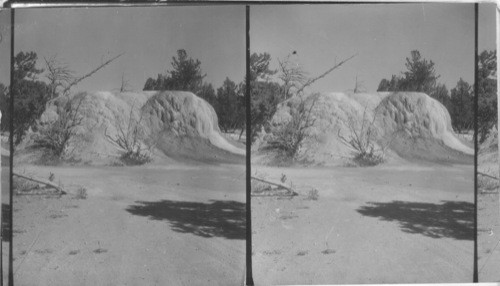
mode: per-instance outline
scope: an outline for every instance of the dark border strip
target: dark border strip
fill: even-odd
[[[3,245],[4,235],[5,235],[3,231],[3,222],[5,218],[3,216],[3,202],[1,190],[1,186],[0,188],[0,286],[3,286],[3,271],[4,267],[3,258]],[[0,164],[0,172],[2,171],[2,167]],[[5,113],[1,115],[5,118]],[[1,177],[0,179],[0,185],[1,183]],[[9,181],[9,186],[10,184],[10,179]]]
[[[249,0],[229,0],[225,1],[221,0],[175,0],[171,1],[165,0],[164,1],[158,0],[134,0],[128,1],[124,0],[106,1],[93,0],[81,1],[62,0],[42,1],[44,0],[36,1],[8,1],[4,3],[4,8],[58,8],[99,7],[124,7],[143,6],[147,7],[162,6],[193,6],[236,5],[278,5],[319,4],[336,4],[345,5],[368,4],[372,5],[381,4],[421,4],[425,2],[412,0],[402,1],[395,0],[391,1],[356,1],[326,0],[322,1],[314,0],[310,1],[304,0],[290,1],[268,0],[257,0],[253,1]]]
[[[0,193],[0,286],[3,286],[3,281],[4,277],[3,272],[4,268],[3,257],[3,247],[4,243],[3,243],[5,232],[4,234],[3,220],[4,222],[5,218],[3,215],[3,203],[4,199],[2,199],[2,194]],[[1,165],[0,168],[0,172],[3,171],[3,167]],[[5,121],[5,114],[2,114],[2,115]],[[1,191],[1,186],[0,188],[0,192],[3,192]],[[0,179],[0,184],[1,182],[1,177]],[[10,179],[9,181],[9,186],[10,184]],[[10,65],[9,63],[9,67],[10,69]],[[9,163],[10,165],[10,161],[9,159]],[[10,105],[9,108],[10,110]],[[10,125],[9,128],[10,130]],[[9,148],[10,150],[10,145]],[[9,190],[10,192],[10,187]]]
[[[246,129],[246,282],[245,280],[246,285],[250,286],[254,285],[252,270],[252,240],[251,207],[251,123],[251,102],[250,98],[251,94],[250,77],[250,6],[246,5],[246,70],[245,83],[246,87],[245,91]]]
[[[11,46],[10,61],[11,59],[10,68],[10,111],[11,113],[9,130],[10,128],[9,141],[10,145],[9,164],[9,207],[10,205],[9,214],[9,224],[10,228],[9,237],[9,267],[8,286],[14,286],[13,275],[13,182],[13,177],[14,143],[14,92],[13,94],[14,86],[14,36],[15,14],[15,9],[11,9]]]
[[[474,3],[475,19],[475,28],[474,51],[474,115],[474,159],[474,250],[473,279],[473,283],[478,283],[478,247],[477,238],[478,234],[477,229],[478,211],[477,213],[478,205],[477,207],[478,189],[478,180],[477,176],[478,166],[478,3]]]

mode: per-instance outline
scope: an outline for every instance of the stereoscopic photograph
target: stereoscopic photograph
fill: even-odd
[[[245,134],[240,133],[246,115],[242,106],[245,74],[245,7],[241,6],[200,7],[168,7],[15,9],[13,88],[9,92],[10,79],[4,67],[9,67],[10,47],[2,46],[2,69],[0,81],[2,85],[2,163],[8,160],[8,136],[12,133],[14,143],[13,194],[13,272],[16,285],[235,285],[243,283],[245,264]],[[10,11],[1,11],[2,28],[10,29]],[[14,111],[7,107],[12,95],[14,100]],[[14,129],[9,131],[8,122],[13,117]],[[2,192],[7,188],[2,174]],[[239,118],[228,117],[236,112]]]
[[[253,270],[256,285],[297,284],[433,283],[471,282],[473,278],[474,248],[474,108],[473,104],[475,13],[474,4],[446,3],[423,4],[303,5],[252,7],[250,17],[252,101],[252,210]],[[485,69],[496,68],[495,39],[483,39],[482,54],[488,62],[480,67],[490,79],[495,73],[486,74]],[[494,13],[490,13],[489,25],[494,25]]]
[[[0,9],[0,56],[2,275],[4,285],[139,285],[277,285],[437,283],[500,282],[500,218],[498,133],[496,4],[463,3],[419,3],[279,5],[196,5],[113,7],[68,7]],[[248,215],[251,219],[251,230],[246,228]]]

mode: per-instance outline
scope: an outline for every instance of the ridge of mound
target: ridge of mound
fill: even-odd
[[[174,92],[166,91],[157,94],[149,99],[142,108],[145,115],[146,123],[149,127],[152,133],[165,133],[177,137],[199,137],[207,140],[216,147],[240,155],[244,155],[245,151],[232,145],[224,139],[220,133],[217,116],[213,107],[204,100],[189,92]]]
[[[415,138],[432,139],[442,143],[449,148],[456,150],[469,155],[473,155],[475,151],[471,148],[466,146],[456,137],[451,125],[451,118],[446,108],[438,101],[423,93],[409,92],[399,92],[390,95],[384,98],[374,112],[381,115],[377,122],[382,136],[387,137],[403,129],[408,137]]]
[[[478,163],[478,167],[479,171],[493,176],[497,177],[499,176],[498,171],[499,167],[498,162],[499,158],[498,149],[498,129],[495,125],[489,132],[484,142],[479,146]]]
[[[443,163],[469,163],[474,153],[473,149],[463,144],[456,136],[451,125],[451,118],[446,108],[438,101],[423,93],[409,92],[399,92],[389,95],[383,99],[375,111],[378,114],[377,125],[381,137],[379,139],[385,142],[391,141],[390,148],[401,157],[410,160],[419,160]]]
[[[420,160],[444,163],[470,163],[474,150],[461,142],[456,136],[451,126],[451,119],[447,110],[440,102],[423,93],[409,92],[382,92],[378,93],[329,93],[312,95],[304,97],[294,97],[280,104],[271,121],[271,129],[280,127],[287,123],[292,117],[292,111],[296,110],[302,101],[308,106],[314,102],[314,106],[311,110],[311,117],[315,120],[313,126],[309,127],[301,148],[296,156],[298,162],[320,165],[343,165],[352,157],[353,149],[342,141],[340,137],[347,138],[353,134],[353,130],[359,130],[364,122],[373,122],[373,142],[376,149],[386,147],[386,160],[391,161],[403,159],[410,160]],[[267,149],[266,139],[270,139],[272,135],[267,135],[258,150],[255,162],[263,164],[279,164],[277,151]]]
[[[82,121],[76,129],[77,136],[70,142],[68,160],[72,163],[79,163],[95,165],[104,165],[115,164],[124,150],[120,149],[110,138],[118,138],[120,134],[125,133],[129,136],[133,136],[131,130],[137,125],[139,132],[139,143],[142,149],[148,149],[161,158],[171,157],[178,160],[238,163],[243,162],[242,155],[244,151],[232,145],[223,138],[218,127],[218,120],[214,110],[206,101],[189,92],[171,91],[146,91],[118,93],[108,92],[80,93],[67,97],[59,97],[50,102],[47,106],[39,121],[41,126],[49,126],[59,118],[61,112],[69,106],[73,109],[78,108]],[[31,132],[23,143],[23,149],[18,157],[23,162],[37,162],[43,164],[49,159],[41,148],[33,148],[37,132]]]
[[[479,183],[479,188],[482,190],[498,190],[499,185],[498,181],[487,176],[482,175],[485,174],[497,178],[500,176],[499,171],[499,164],[498,141],[498,127],[495,125],[489,132],[484,142],[479,146],[478,159],[478,170],[479,174],[478,179]]]

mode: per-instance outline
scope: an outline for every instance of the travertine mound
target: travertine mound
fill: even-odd
[[[466,154],[473,155],[475,150],[463,144],[456,136],[452,128],[450,115],[447,110],[441,103],[434,99],[423,93],[405,92],[401,92],[392,94],[383,99],[375,111],[379,116],[377,121],[381,135],[387,138],[396,132],[404,132],[410,138],[419,138],[437,141],[452,149],[459,151]]]
[[[173,91],[145,91],[139,92],[114,93],[110,92],[80,93],[69,97],[60,97],[50,102],[38,122],[41,127],[48,126],[58,119],[62,110],[70,108],[79,110],[79,114],[83,119],[81,124],[77,128],[77,135],[70,143],[68,147],[68,157],[70,162],[95,165],[101,165],[114,164],[124,151],[113,143],[109,138],[118,138],[119,134],[127,133],[134,125],[138,125],[141,148],[150,150],[155,154],[163,158],[187,159],[197,161],[240,162],[245,151],[230,144],[220,133],[217,116],[213,108],[204,100],[189,92]],[[33,156],[42,151],[32,147],[38,132],[34,131],[27,137],[21,157],[26,161],[39,161],[44,159],[39,156]]]
[[[232,145],[222,137],[219,129],[217,116],[212,106],[202,99],[189,92],[163,92],[157,94],[150,98],[142,108],[145,118],[145,123],[153,134],[163,134],[163,137],[168,136],[178,138],[191,138],[204,139],[217,148],[237,154],[244,155],[244,151]]]
[[[353,149],[342,141],[341,137],[349,139],[354,130],[359,130],[372,122],[373,144],[378,149],[385,148],[387,161],[405,159],[416,159],[440,161],[454,163],[468,163],[472,160],[473,150],[458,139],[453,131],[449,114],[445,107],[436,100],[423,93],[403,92],[396,93],[382,92],[380,93],[334,93],[318,94],[302,97],[294,97],[280,104],[271,122],[271,129],[275,130],[290,120],[292,115],[302,102],[307,106],[314,105],[311,111],[311,116],[314,120],[314,125],[307,129],[307,135],[297,156],[297,162],[318,165],[343,165],[352,157]],[[255,155],[255,162],[263,164],[275,164],[278,156],[276,151],[269,150],[266,140],[273,138],[271,134],[264,138]]]
[[[482,175],[483,174],[498,178],[500,177],[499,170],[499,164],[498,141],[498,127],[495,125],[489,132],[487,137],[485,141],[479,146],[478,161],[478,172],[482,173],[478,176],[479,184],[479,188],[486,190],[498,189],[499,184],[498,180],[496,180],[490,177]]]

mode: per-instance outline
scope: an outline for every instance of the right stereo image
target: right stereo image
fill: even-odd
[[[495,22],[496,4],[479,4],[478,23],[478,73],[477,88],[478,94],[477,134],[478,138],[477,153],[477,221],[478,225],[477,232],[478,255],[477,264],[479,282],[500,282],[500,212],[499,179],[498,124],[497,56],[496,43],[498,36],[498,28]]]
[[[497,95],[495,5],[452,3],[422,3],[418,4],[301,5],[250,6],[250,64],[251,110],[251,168],[252,268],[255,285],[328,284],[437,283],[491,282],[500,280],[500,238],[498,182]],[[478,67],[475,72],[476,50]]]

